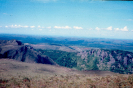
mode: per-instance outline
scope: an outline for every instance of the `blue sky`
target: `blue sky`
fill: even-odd
[[[133,39],[133,2],[131,1],[99,1],[91,0],[93,1],[87,0],[0,0],[0,33],[21,34],[43,35],[61,36],[84,37],[93,38],[91,37],[98,38],[108,38],[127,39]]]

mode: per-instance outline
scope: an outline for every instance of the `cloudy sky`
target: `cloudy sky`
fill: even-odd
[[[94,0],[44,0],[0,0],[0,33],[21,34],[45,35],[60,36],[84,37],[93,38],[91,37],[98,38],[108,38],[127,39],[133,39],[133,2],[131,1],[106,1],[100,0],[102,1]]]

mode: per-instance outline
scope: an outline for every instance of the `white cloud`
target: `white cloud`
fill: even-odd
[[[7,28],[8,28],[8,26],[4,26]]]
[[[42,31],[42,29],[38,29],[41,31]]]
[[[41,27],[39,24],[38,28],[44,28],[46,27]]]
[[[72,28],[77,29],[84,29],[81,27],[75,26]]]
[[[30,28],[35,28],[35,26],[30,26]]]
[[[54,26],[54,28],[58,29],[62,28],[59,26]]]
[[[93,30],[93,28],[89,28],[88,30]]]
[[[101,28],[97,27],[94,29],[99,31],[100,30],[110,30],[111,31],[112,30],[112,26],[105,28]]]
[[[8,25],[10,26],[5,26],[7,29],[7,27],[14,28],[28,28],[30,26],[26,26],[16,25]],[[31,28],[33,28],[32,26]]]
[[[123,29],[119,29],[122,31],[128,31],[127,26],[126,25]]]
[[[111,26],[106,29],[108,30],[112,30],[112,26]]]
[[[101,29],[97,27],[94,29],[99,30]]]
[[[48,27],[46,28],[51,29],[51,26],[48,26],[50,27]]]
[[[9,26],[12,28],[15,26],[13,25]]]
[[[71,27],[67,26],[61,28],[65,29],[71,29]]]
[[[124,26],[126,27],[119,29],[121,28],[114,28],[115,31],[128,31],[127,26]]]
[[[39,28],[41,28],[40,24],[38,27]]]
[[[59,29],[71,29],[71,27],[67,26],[62,27],[64,26],[60,27],[62,26],[54,26],[54,28]]]
[[[133,33],[133,30],[131,30],[132,31]]]
[[[133,19],[127,19],[127,21],[133,21]]]
[[[1,25],[0,27],[2,27]]]
[[[23,26],[20,25],[12,25],[8,27],[15,28],[19,28]]]
[[[30,26],[23,26],[24,28],[28,28]]]
[[[115,31],[121,30],[118,28],[114,28]]]

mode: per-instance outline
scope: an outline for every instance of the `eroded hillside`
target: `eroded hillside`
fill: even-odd
[[[52,59],[58,64],[62,66],[63,66],[75,69],[82,70],[98,70],[107,71],[111,71],[119,73],[127,73],[125,74],[129,73],[132,74],[133,72],[133,53],[131,52],[119,50],[115,50],[99,49],[89,48],[85,50],[86,49],[81,48],[81,49],[79,48],[77,52],[69,52],[57,50],[42,50],[40,49],[36,51],[41,52],[42,55],[46,55],[50,57]]]
[[[26,45],[22,44],[22,42],[15,40],[1,40],[0,43],[0,58],[5,58],[14,59],[18,61],[26,62],[31,63],[39,63],[46,64],[57,65],[54,61],[47,56],[45,55],[41,55],[33,49],[33,47]]]

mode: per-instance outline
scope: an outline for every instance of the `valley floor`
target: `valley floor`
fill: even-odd
[[[133,75],[116,74],[111,72],[103,71],[81,71],[73,70],[68,68],[57,66],[48,65],[42,64],[29,63],[19,62],[14,60],[4,59],[0,59],[0,88],[133,88]]]

